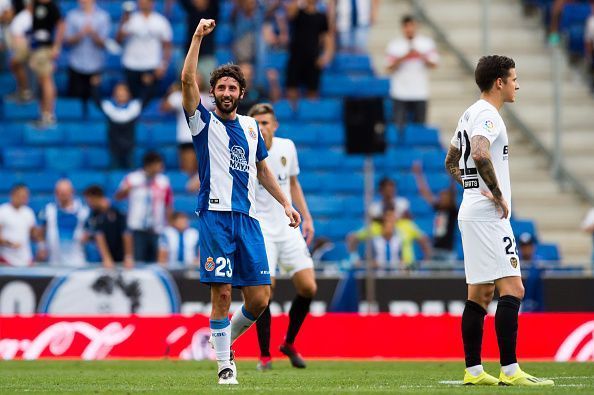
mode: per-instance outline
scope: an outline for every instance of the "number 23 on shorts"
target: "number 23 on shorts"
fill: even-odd
[[[231,262],[229,258],[222,257],[218,257],[216,260],[216,264],[215,275],[217,277],[226,277],[231,278],[233,273]]]

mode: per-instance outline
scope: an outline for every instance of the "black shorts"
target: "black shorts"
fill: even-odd
[[[296,56],[291,56],[288,63],[286,85],[289,88],[297,88],[304,87],[310,91],[317,91],[319,88],[321,72],[316,63],[316,59],[307,59]]]
[[[73,68],[68,68],[68,96],[86,99],[90,98],[92,89],[90,80],[95,74],[87,74],[78,72],[72,69]]]

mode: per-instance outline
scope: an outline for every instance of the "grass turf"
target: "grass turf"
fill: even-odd
[[[536,376],[554,378],[556,386],[548,389],[507,387],[472,387],[462,386],[463,362],[345,361],[310,361],[306,370],[292,369],[286,361],[274,360],[272,371],[262,373],[255,370],[255,361],[238,361],[240,385],[222,388],[216,384],[216,362],[160,361],[53,361],[0,361],[0,394],[20,392],[39,393],[181,393],[204,394],[224,391],[235,393],[262,393],[275,394],[312,392],[328,394],[351,393],[444,394],[554,394],[594,394],[594,363],[522,363],[523,369]],[[494,363],[485,363],[486,370],[492,374],[498,374],[498,365]]]

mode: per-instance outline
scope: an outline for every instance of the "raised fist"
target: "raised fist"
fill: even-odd
[[[215,20],[211,19],[201,19],[198,25],[194,34],[194,35],[199,37],[203,37],[211,33],[214,29],[216,25],[216,24]]]

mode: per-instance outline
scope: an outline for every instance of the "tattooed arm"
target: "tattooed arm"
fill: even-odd
[[[490,146],[490,142],[486,137],[479,135],[471,137],[471,154],[477,168],[477,170],[490,191],[482,191],[482,194],[494,202],[498,209],[501,210],[502,214],[501,218],[507,218],[509,210],[498,184],[497,178],[491,159],[489,150]]]
[[[445,162],[445,166],[448,172],[458,184],[462,185],[461,174],[459,167],[459,161],[461,157],[461,151],[457,148],[452,145],[450,145],[449,149],[446,156]]]

